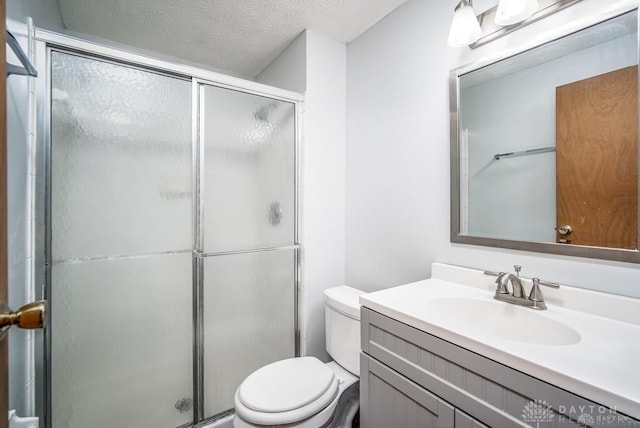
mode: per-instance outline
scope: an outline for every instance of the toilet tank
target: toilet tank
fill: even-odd
[[[340,286],[324,290],[326,349],[332,358],[341,366],[353,374],[359,377],[359,355],[361,347],[360,338],[360,311],[359,296],[366,292],[346,286]]]

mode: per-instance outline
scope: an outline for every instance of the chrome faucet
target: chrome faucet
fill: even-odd
[[[487,271],[483,272],[487,275],[497,276],[496,282],[497,286],[494,296],[494,299],[522,306],[529,307],[533,309],[544,310],[546,307],[540,287],[542,285],[554,288],[559,288],[559,284],[543,281],[538,278],[532,278],[532,287],[528,297],[525,292],[522,279],[520,277],[521,266],[515,265],[515,274],[502,272],[498,273]],[[511,283],[511,292],[509,292],[507,285]]]
[[[510,294],[507,288],[507,284],[511,282],[511,287],[512,291],[511,295],[516,298],[524,298],[525,293],[522,281],[519,276],[521,270],[521,266],[515,264],[514,268],[516,272],[516,276],[512,273],[505,273],[503,272],[499,274],[495,282],[497,283],[496,294]]]

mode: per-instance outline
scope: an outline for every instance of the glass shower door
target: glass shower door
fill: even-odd
[[[51,309],[49,370],[51,377],[51,427],[56,428],[175,427],[193,423],[192,214],[192,155],[191,82],[137,68],[53,50],[51,54],[51,145],[49,291]]]
[[[199,86],[200,120],[200,218],[197,252],[203,307],[201,317],[203,325],[203,414],[205,418],[232,409],[235,390],[246,376],[260,367],[277,360],[295,356],[297,263],[298,251],[296,228],[296,178],[295,109],[293,103],[203,84]]]

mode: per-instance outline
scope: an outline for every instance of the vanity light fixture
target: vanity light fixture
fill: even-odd
[[[451,47],[463,47],[475,42],[482,36],[480,25],[473,9],[472,0],[460,0],[460,1],[455,8],[447,43]]]
[[[528,18],[539,10],[539,4],[537,0],[500,0],[498,4],[496,14],[494,20],[495,24],[502,26],[506,26],[516,24]]]
[[[498,0],[496,5],[475,17],[471,0],[460,0],[455,9],[448,40],[448,46],[457,48],[467,46],[473,49],[490,42],[509,33],[559,11],[582,0]]]

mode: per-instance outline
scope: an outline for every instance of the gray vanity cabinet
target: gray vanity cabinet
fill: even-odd
[[[362,341],[361,366],[361,405],[360,418],[362,428],[442,428],[520,427],[524,426],[555,427],[613,426],[640,427],[639,423],[602,406],[516,370],[364,307],[361,308]]]

